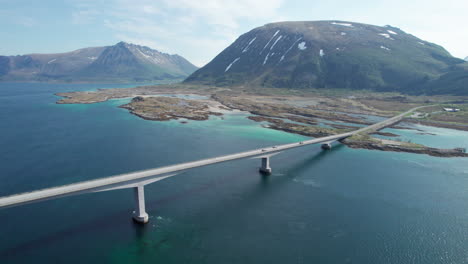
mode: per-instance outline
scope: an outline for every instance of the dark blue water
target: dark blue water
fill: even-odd
[[[422,155],[349,149],[343,145],[324,153],[317,145],[285,152],[272,158],[273,175],[264,178],[257,173],[258,160],[249,159],[195,169],[146,187],[147,210],[151,217],[150,223],[143,227],[132,223],[133,197],[130,189],[71,197],[0,210],[0,263],[373,263],[468,263],[468,158],[438,158]],[[56,92],[122,87],[116,85],[0,84],[0,196],[204,158],[276,144],[298,141],[304,137],[263,128],[240,113],[182,124],[176,121],[160,122],[142,120],[117,107],[129,99],[89,105],[56,105]],[[437,135],[421,135],[415,130],[389,130],[401,134],[404,139],[436,146],[468,147],[467,132],[419,126],[417,128]]]

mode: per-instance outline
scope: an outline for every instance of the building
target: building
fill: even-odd
[[[449,112],[458,112],[461,110],[457,108],[444,108],[443,107],[444,111]]]

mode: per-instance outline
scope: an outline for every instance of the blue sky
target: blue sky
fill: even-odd
[[[467,31],[468,1],[464,0],[396,0],[390,1],[368,0],[288,0],[150,0],[41,0],[0,0],[0,28],[2,39],[0,49],[0,55],[12,55],[34,53],[52,53],[69,51],[85,47],[112,45],[120,41],[124,41],[148,46],[155,49],[172,54],[176,53],[183,56],[198,66],[203,66],[239,36],[253,28],[272,22],[291,20],[343,20],[380,25],[392,25],[423,39],[442,45],[454,56],[463,58],[468,55],[468,29]]]

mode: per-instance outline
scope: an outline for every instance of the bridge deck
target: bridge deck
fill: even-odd
[[[118,175],[94,180],[87,181],[56,187],[3,197],[0,197],[0,208],[10,207],[14,206],[72,195],[93,192],[124,188],[130,184],[151,180],[155,181],[172,176],[182,171],[193,168],[245,158],[267,156],[279,152],[293,148],[301,147],[313,144],[322,143],[339,140],[368,130],[378,130],[398,122],[407,114],[422,107],[417,107],[399,115],[375,124],[351,132],[308,140],[299,142],[275,146],[211,158],[146,170]]]

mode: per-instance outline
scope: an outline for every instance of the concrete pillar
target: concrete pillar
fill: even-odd
[[[330,150],[332,147],[331,143],[325,143],[321,145],[321,148],[324,150]]]
[[[133,216],[134,221],[138,222],[143,224],[148,222],[149,217],[145,210],[144,186],[142,185],[140,186],[134,187],[134,194],[136,205],[136,207]]]
[[[261,168],[260,166],[259,170],[261,173],[270,174],[272,172],[272,168],[271,170],[269,162],[269,157],[262,157],[261,160]]]

